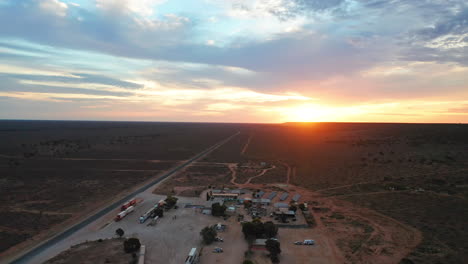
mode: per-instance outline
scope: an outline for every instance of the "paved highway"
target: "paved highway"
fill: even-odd
[[[241,132],[238,132],[219,142],[179,165],[171,169],[167,172],[156,179],[130,193],[121,199],[101,209],[101,210],[62,232],[36,246],[10,262],[12,264],[22,264],[35,263],[34,258],[42,252],[66,239],[79,230],[91,224],[110,212],[120,207],[125,202],[133,198],[139,194],[145,191],[184,168],[196,161],[202,158],[214,150],[227,142],[232,138],[238,135]]]

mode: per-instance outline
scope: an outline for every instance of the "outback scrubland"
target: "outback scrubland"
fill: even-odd
[[[41,123],[14,123],[2,123],[1,176],[2,205],[0,209],[0,232],[3,250],[22,241],[26,241],[65,220],[70,221],[98,200],[107,201],[117,195],[184,160],[237,131],[241,133],[202,159],[161,183],[154,193],[187,196],[199,196],[208,186],[248,188],[302,194],[301,202],[308,202],[315,227],[332,239],[341,252],[336,257],[350,263],[463,263],[468,257],[468,176],[468,126],[457,124],[438,124],[290,123],[276,125],[131,123]],[[13,224],[3,219],[20,219]]]
[[[349,201],[356,205],[369,208],[413,227],[422,232],[422,241],[411,254],[404,259],[403,263],[463,263],[468,257],[468,183],[468,126],[455,124],[347,124],[343,123],[297,124],[290,123],[278,126],[257,127],[252,130],[253,138],[246,153],[250,158],[260,160],[282,160],[292,168],[290,183],[315,191],[325,197]],[[384,251],[383,254],[392,254]]]
[[[204,161],[213,166],[231,166],[232,182],[239,187],[264,188],[279,190],[286,184],[310,190],[309,201],[314,207],[316,219],[328,229],[350,263],[381,261],[391,263],[391,256],[399,256],[397,251],[402,250],[402,245],[415,246],[401,259],[402,263],[463,263],[468,257],[468,201],[468,126],[457,124],[377,124],[355,123],[321,123],[313,124],[288,123],[279,125],[253,125],[244,129],[242,134],[206,157]],[[218,186],[228,184],[224,175]],[[332,207],[343,202],[347,203],[333,209]],[[197,196],[199,191],[190,195]],[[364,208],[373,210],[367,212]]]
[[[237,128],[232,125],[211,124],[126,122],[35,121],[0,121],[0,252],[18,249],[38,242],[81,217],[121,196],[133,188],[172,167],[178,163],[191,157],[219,141],[235,133]]]

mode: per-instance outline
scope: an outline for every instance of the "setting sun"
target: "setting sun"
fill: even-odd
[[[332,117],[336,117],[337,115],[336,110],[318,105],[310,104],[305,104],[285,110],[284,115],[287,120],[291,122],[316,122],[321,121],[328,120]]]
[[[282,121],[293,122],[313,122],[336,121],[349,121],[350,118],[365,114],[376,106],[356,106],[348,107],[332,106],[328,106],[316,104],[308,104],[304,104],[278,109],[281,115]]]

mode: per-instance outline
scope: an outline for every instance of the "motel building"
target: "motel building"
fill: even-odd
[[[250,248],[253,251],[266,251],[266,243],[267,239],[255,239]]]

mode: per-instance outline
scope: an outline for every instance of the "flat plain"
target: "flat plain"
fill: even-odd
[[[35,244],[100,207],[122,196],[130,190],[207,148],[218,141],[234,133],[235,129],[232,125],[176,123],[101,122],[55,121],[0,121],[0,128],[0,212],[0,256],[9,254]]]
[[[323,243],[323,249],[311,251],[291,246],[302,232],[280,227],[279,239],[283,241],[282,263],[303,263],[307,259],[314,258],[319,263],[461,263],[468,258],[468,176],[468,126],[459,124],[370,124],[366,123],[266,124],[193,124],[163,123],[2,121],[0,128],[1,144],[0,159],[2,203],[0,210],[0,250],[15,250],[28,243],[33,244],[43,236],[57,231],[63,225],[124,194],[134,187],[198,153],[220,140],[240,131],[238,135],[205,157],[162,182],[152,191],[158,195],[175,194],[188,203],[192,200],[202,204],[206,189],[227,187],[302,194],[301,202],[308,202],[314,224],[309,233]],[[193,231],[187,237],[198,243],[197,234],[202,227],[194,225],[217,222],[194,213]],[[174,259],[182,258],[191,244],[185,241],[183,253],[172,252]],[[258,263],[269,263],[263,255],[256,255],[252,258]],[[220,258],[211,255],[202,263],[216,263]],[[176,223],[171,223],[172,233],[177,231]],[[241,243],[239,254],[243,254],[245,245]],[[183,215],[189,211],[176,213]],[[19,219],[12,223],[9,219]]]

